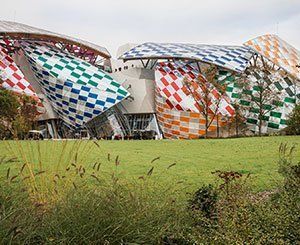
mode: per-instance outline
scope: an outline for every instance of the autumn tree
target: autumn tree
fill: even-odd
[[[26,133],[31,129],[32,129],[38,115],[36,107],[36,101],[30,97],[25,95],[20,95],[6,89],[0,88],[0,138],[23,138]]]
[[[184,84],[187,89],[193,98],[196,104],[197,108],[204,118],[205,122],[205,138],[207,138],[209,128],[215,119],[218,119],[219,114],[219,110],[220,104],[226,93],[226,85],[217,83],[216,79],[217,69],[214,65],[210,65],[203,71],[203,75],[200,74],[196,79],[192,80],[185,78],[184,80]]]

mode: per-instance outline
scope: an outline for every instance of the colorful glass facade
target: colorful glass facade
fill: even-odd
[[[284,72],[276,70],[267,71],[257,68],[250,68],[242,75],[234,75],[230,72],[226,71],[219,71],[218,78],[219,82],[226,83],[227,85],[227,93],[232,102],[233,103],[237,103],[244,108],[244,113],[249,129],[258,132],[259,116],[259,107],[263,107],[264,113],[262,123],[262,132],[267,133],[271,131],[276,131],[285,128],[287,119],[289,115],[292,111],[296,103],[300,101],[300,87],[298,82],[287,75]],[[258,86],[262,87],[267,91],[262,93],[261,93],[264,98],[258,104],[260,92]],[[243,82],[246,84],[241,84]]]
[[[281,68],[287,72],[292,76],[300,80],[300,52],[295,48],[277,36],[275,35],[264,35],[248,41],[244,45],[259,54],[266,58],[274,64]]]
[[[24,74],[22,72],[16,64],[3,47],[0,46],[0,80],[2,81],[0,84],[3,88],[10,90],[19,94],[23,94],[29,96],[35,100],[37,101],[37,105],[38,111],[42,113],[44,110],[42,103],[31,85],[25,78]]]
[[[129,94],[120,84],[115,81],[107,74],[98,68],[84,61],[47,44],[22,42],[21,46],[24,51],[34,73],[54,109],[62,120],[70,126],[80,127],[89,121],[126,98]]]
[[[165,43],[145,43],[140,45],[139,45],[128,51],[123,54],[120,58],[124,60],[143,59],[185,59],[194,60],[211,64],[214,64],[221,67],[238,72],[241,72],[245,70],[248,64],[249,59],[251,58],[253,54],[248,48],[240,46],[232,46],[210,45],[193,44]]]

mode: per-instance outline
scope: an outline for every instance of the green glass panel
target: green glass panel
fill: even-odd
[[[253,124],[257,124],[257,119],[249,118],[247,120],[248,123]]]
[[[91,80],[89,80],[88,84],[92,85],[93,86],[97,87],[98,84],[95,82]]]
[[[81,76],[77,73],[73,72],[72,71],[71,76],[73,76],[77,78],[79,78]]]
[[[273,110],[270,114],[272,117],[281,118],[282,113],[278,112],[275,112]]]
[[[84,72],[85,70],[86,72],[86,69],[80,66],[78,66],[77,69]]]
[[[232,87],[227,87],[226,90],[228,92],[232,92],[234,88]]]
[[[59,74],[53,71],[49,71],[51,72],[49,73],[57,78],[59,75]]]
[[[66,65],[65,68],[72,71],[76,69],[75,68],[69,65]]]
[[[276,129],[279,129],[279,124],[274,123],[270,122],[268,123],[268,127]]]
[[[52,66],[48,64],[45,64],[42,66],[50,70],[52,69]]]
[[[116,87],[120,87],[120,84],[117,83],[113,81],[112,83],[111,81],[111,85]]]
[[[63,67],[57,64],[55,64],[54,67],[60,70],[63,70]]]
[[[250,105],[250,102],[248,101],[242,100],[240,101],[241,105],[248,106]]]
[[[284,102],[292,103],[295,104],[296,103],[296,99],[294,98],[286,97],[284,100]]]
[[[39,60],[43,62],[47,62],[47,58],[46,60],[45,58],[41,56],[37,58],[39,59]]]
[[[240,98],[240,94],[236,93],[232,93],[232,96],[230,97],[235,98]]]
[[[81,75],[87,78],[90,79],[92,76],[86,73],[84,73]]]
[[[127,93],[127,91],[119,89],[118,88],[118,92],[123,95],[126,95]]]
[[[102,78],[103,80],[103,76],[101,76],[98,74],[94,74],[93,77],[94,77],[101,80]]]
[[[280,122],[280,124],[285,125],[287,125],[287,120],[283,119],[281,119]]]

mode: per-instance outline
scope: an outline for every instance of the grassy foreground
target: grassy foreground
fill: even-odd
[[[281,143],[287,143],[290,145],[297,145],[296,158],[300,159],[300,136],[289,136],[281,137],[261,137],[230,139],[220,139],[184,141],[167,140],[157,141],[98,141],[99,147],[97,147],[93,141],[44,141],[40,142],[30,141],[4,141],[0,142],[0,156],[12,157],[19,156],[21,160],[25,158],[30,162],[37,164],[43,164],[43,169],[66,167],[58,165],[69,164],[69,160],[74,154],[78,154],[79,160],[84,167],[91,167],[97,162],[101,162],[101,171],[109,173],[115,170],[115,163],[117,157],[118,165],[118,173],[123,177],[130,179],[137,179],[146,174],[153,167],[153,178],[157,181],[162,184],[176,181],[180,181],[185,188],[192,191],[204,184],[213,182],[214,176],[210,173],[217,170],[231,170],[240,172],[244,174],[250,173],[254,181],[255,189],[260,190],[272,188],[280,179],[278,172],[277,173],[278,148]],[[1,176],[5,175],[8,167],[7,163],[0,165],[0,172]],[[10,169],[20,168],[21,162],[9,163]]]
[[[0,142],[0,244],[158,244],[169,245],[180,244],[184,245],[193,244],[299,244],[300,190],[300,158],[299,145],[300,137],[269,137],[265,138],[254,138],[215,140],[181,141],[46,141],[39,142],[29,141],[10,141]]]

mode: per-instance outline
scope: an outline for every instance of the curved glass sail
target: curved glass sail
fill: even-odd
[[[21,42],[21,46],[30,64],[33,71],[54,109],[62,120],[66,123],[77,128],[82,126],[89,121],[126,98],[129,94],[123,87],[107,74],[100,69],[80,59],[62,51],[51,45],[42,43],[35,43]]]
[[[287,72],[291,75],[300,80],[300,52],[295,48],[277,36],[275,35],[265,35],[253,39],[248,41],[243,45],[249,47],[257,53],[261,55],[273,63]]]

